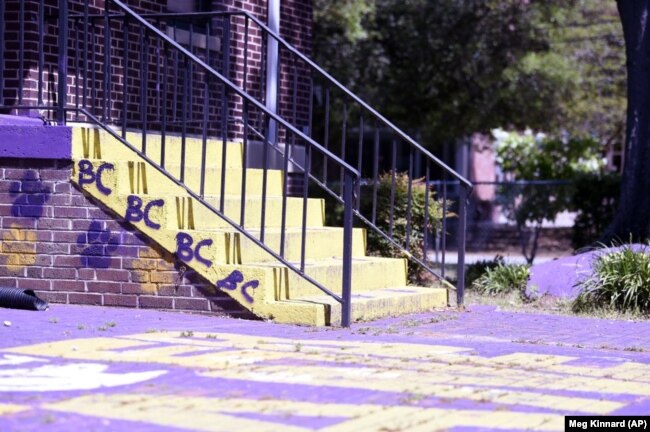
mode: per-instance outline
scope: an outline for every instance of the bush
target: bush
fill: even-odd
[[[409,249],[412,255],[419,259],[423,259],[424,233],[425,229],[431,232],[436,229],[440,229],[443,214],[442,203],[435,199],[434,192],[429,191],[429,205],[428,226],[425,227],[425,200],[427,187],[422,179],[413,179],[411,187],[411,195],[412,195],[409,244]],[[408,198],[408,175],[404,173],[395,173],[395,182],[393,212],[393,239],[402,246],[406,246]],[[377,203],[376,226],[384,232],[388,234],[390,225],[391,205],[390,199],[392,180],[391,172],[380,175],[377,190]],[[403,252],[373,230],[368,229],[368,250],[370,254],[388,257],[405,257]],[[371,185],[362,189],[360,210],[362,215],[370,219],[372,214],[372,202],[373,190]],[[425,274],[421,274],[421,270],[417,264],[409,260],[408,270],[409,274],[409,280],[414,283],[423,283],[427,278]]]
[[[494,259],[490,260],[484,260],[478,261],[474,263],[466,265],[465,282],[465,288],[471,288],[474,282],[482,276],[489,269],[493,269],[501,265],[505,265],[503,256],[497,254]]]
[[[577,249],[594,244],[613,219],[618,203],[621,179],[619,174],[609,173],[611,174],[593,175],[586,174],[577,177],[574,181],[573,209],[577,212],[573,228],[572,241],[573,247]]]
[[[513,292],[519,292],[524,298],[527,283],[529,278],[529,268],[527,265],[505,264],[501,263],[493,268],[487,268],[484,274],[474,281],[473,287],[486,294],[493,295],[505,294]]]
[[[630,311],[646,313],[650,312],[650,254],[645,248],[636,251],[629,245],[624,245],[620,250],[603,254],[597,257],[594,262],[592,274],[575,284],[582,290],[573,303],[572,307],[575,312],[586,311],[606,307],[622,311]]]

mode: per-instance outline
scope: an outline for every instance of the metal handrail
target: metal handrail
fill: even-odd
[[[68,107],[65,111],[77,111],[79,112],[120,142],[134,152],[177,186],[181,188],[192,198],[200,202],[213,212],[218,215],[234,228],[238,230],[250,240],[254,242],[266,252],[285,265],[290,269],[304,278],[325,293],[333,298],[340,303],[344,303],[344,299],[331,291],[314,279],[307,275],[293,264],[279,255],[258,239],[247,231],[242,229],[239,225],[214,206],[207,202],[199,195],[182,182],[181,182],[144,153],[135,147],[95,116],[83,108],[72,108]]]
[[[410,241],[413,226],[410,219],[412,214],[411,197],[411,179],[409,182],[406,237],[398,240],[392,228],[394,218],[391,211],[389,227],[381,227],[377,223],[377,188],[379,176],[378,164],[379,132],[391,134],[393,141],[393,186],[395,182],[395,148],[410,153],[408,177],[412,179],[416,172],[412,169],[416,163],[426,163],[427,184],[432,184],[429,180],[429,165],[437,172],[443,172],[443,187],[441,199],[444,209],[453,202],[447,199],[447,184],[458,183],[459,190],[452,195],[457,198],[458,210],[456,214],[443,210],[441,237],[444,250],[447,236],[447,218],[455,215],[461,221],[457,239],[464,245],[467,198],[471,193],[472,183],[450,167],[403,131],[305,55],[249,12],[235,9],[227,9],[213,12],[174,13],[145,13],[140,15],[143,21],[149,21],[158,25],[163,22],[175,29],[177,19],[190,24],[190,51],[192,51],[192,30],[202,26],[191,20],[201,19],[201,23],[213,23],[215,18],[224,17],[222,56],[229,57],[231,48],[230,27],[232,17],[241,18],[241,23],[247,30],[253,24],[262,35],[262,52],[265,43],[270,50],[273,43],[278,49],[278,68],[286,67],[293,71],[293,104],[301,103],[297,95],[297,64],[301,71],[309,71],[324,87],[326,93],[323,148],[329,150],[330,93],[342,98],[343,106],[342,134],[346,134],[347,106],[355,107],[360,118],[360,131],[364,129],[364,118],[374,127],[375,143],[367,147],[362,144],[362,132],[359,131],[358,173],[361,177],[361,153],[374,152],[373,209],[366,214],[358,207],[360,199],[353,211],[356,218],[384,240],[402,250],[406,257],[441,280],[445,280],[444,252],[442,266],[439,272],[427,264],[426,256],[419,259],[419,253],[413,253],[418,246]],[[244,34],[243,44],[244,54],[243,83],[235,84],[260,103],[268,104],[270,93],[265,96],[256,89],[249,90],[246,84],[246,51],[248,47],[248,37]],[[323,178],[319,179],[310,171],[309,176],[318,186],[324,188],[337,202],[346,204],[340,195],[328,188],[328,159],[323,159]],[[464,274],[464,246],[459,248],[459,284],[461,288],[458,292],[459,303],[462,303],[462,289]],[[292,113],[280,110],[280,116],[297,126],[298,120],[295,107]],[[342,148],[335,153],[341,160],[346,161],[345,139],[342,138]],[[263,53],[268,68],[271,61],[270,52]],[[428,235],[425,231],[422,249],[426,249]],[[310,132],[313,115],[311,104],[309,110]],[[290,63],[284,63],[281,59],[284,54]],[[228,67],[224,66],[224,75],[228,77]],[[340,184],[343,184],[345,174],[341,173]],[[357,184],[357,195],[360,190],[361,180]],[[423,222],[427,226],[428,211]],[[274,144],[273,140],[263,142]],[[272,110],[275,102],[268,107]],[[101,14],[93,18],[103,18]],[[427,192],[426,201],[430,202]],[[391,204],[393,199],[391,189]]]
[[[282,51],[282,55],[278,54],[278,61],[283,55],[288,54],[289,63],[277,67],[293,68],[293,104],[299,103],[297,98],[296,67],[299,61],[301,70],[308,70],[322,81],[326,92],[325,113],[325,136],[322,142],[327,149],[329,142],[328,136],[330,101],[329,96],[331,91],[339,91],[343,102],[342,134],[345,135],[348,103],[359,109],[361,120],[360,130],[363,130],[363,118],[369,118],[374,124],[375,132],[374,155],[374,185],[378,183],[378,169],[379,127],[385,133],[392,133],[393,141],[393,157],[395,157],[395,146],[398,141],[400,148],[410,153],[409,171],[408,176],[412,179],[415,174],[412,168],[417,158],[426,164],[427,184],[429,179],[429,165],[443,173],[443,179],[455,181],[459,186],[457,197],[458,211],[455,215],[443,209],[442,226],[442,241],[444,250],[447,234],[447,218],[451,215],[458,217],[460,222],[457,238],[459,242],[458,301],[462,305],[464,278],[464,253],[467,198],[471,195],[472,183],[450,167],[386,118],[266,25],[250,13],[245,11],[229,9],[215,12],[143,14],[143,18],[167,23],[171,22],[172,28],[176,19],[183,19],[191,22],[192,18],[208,18],[225,17],[226,24],[234,16],[241,18],[247,29],[249,25],[249,20],[257,26],[259,31],[267,37],[266,44],[270,48],[272,41]],[[440,271],[436,271],[426,263],[426,255],[421,259],[413,252],[416,246],[410,242],[411,224],[411,179],[409,180],[409,201],[407,213],[407,234],[404,240],[397,241],[392,230],[393,216],[391,212],[390,228],[380,228],[376,223],[377,204],[377,187],[373,191],[373,204],[372,215],[364,215],[357,206],[354,210],[355,217],[380,237],[402,250],[406,257],[445,283],[445,265],[444,254]],[[323,160],[323,181],[317,180],[319,186],[327,185],[328,160]],[[447,199],[446,182],[444,184],[442,200],[444,209],[451,201]],[[287,112],[281,115],[297,123],[296,110],[291,114]],[[346,160],[345,139],[342,137],[342,148],[339,155],[342,159]],[[361,175],[361,157],[362,147],[360,132],[358,169]],[[344,202],[339,194],[330,193],[339,203]],[[230,49],[230,40],[226,35],[225,49]],[[423,250],[427,247],[427,235],[425,231]],[[248,45],[248,37],[244,36],[244,51]],[[245,78],[242,86],[244,91],[248,91]],[[310,105],[310,131],[313,112]],[[393,185],[396,167],[393,161]],[[259,94],[260,101],[265,101],[264,94]],[[428,211],[423,224],[427,225]],[[246,67],[244,62],[244,77],[246,77]],[[428,192],[425,205],[429,202]]]

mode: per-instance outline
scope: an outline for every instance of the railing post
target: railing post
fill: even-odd
[[[353,196],[354,188],[353,175],[347,170],[345,170],[344,177],[343,199],[344,205],[343,223],[344,227],[343,240],[343,259],[342,302],[341,327],[349,327],[351,320],[351,289],[352,259],[352,244],[353,214],[354,200]]]
[[[458,307],[462,307],[464,300],[465,274],[465,254],[466,232],[467,198],[467,186],[461,183],[459,189],[459,216],[458,243],[457,247],[458,251],[457,274],[457,303]]]
[[[67,48],[68,36],[68,5],[67,0],[59,0],[59,26],[58,43],[59,47],[58,70],[58,84],[57,107],[57,124],[65,124],[66,120],[66,115],[65,110],[67,102],[67,74],[68,52]]]

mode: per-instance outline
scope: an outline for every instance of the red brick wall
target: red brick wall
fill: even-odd
[[[70,184],[72,163],[36,160],[0,159],[0,286],[32,289],[49,302],[198,311],[250,317],[249,313],[211,284],[175,260],[171,254],[163,251],[133,229],[119,217],[106,212]]]

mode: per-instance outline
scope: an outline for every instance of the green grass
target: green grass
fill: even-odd
[[[623,246],[620,250],[599,255],[593,263],[593,273],[580,281],[575,285],[582,290],[572,305],[573,311],[578,312],[591,311],[599,309],[612,309],[617,311],[644,314],[650,313],[650,255],[646,249],[635,251],[629,246]]]
[[[485,294],[492,295],[499,295],[514,292],[521,294],[525,294],[526,286],[529,276],[529,269],[527,265],[513,264],[509,264],[500,263],[496,267],[486,268],[484,273],[474,281],[472,287]]]

